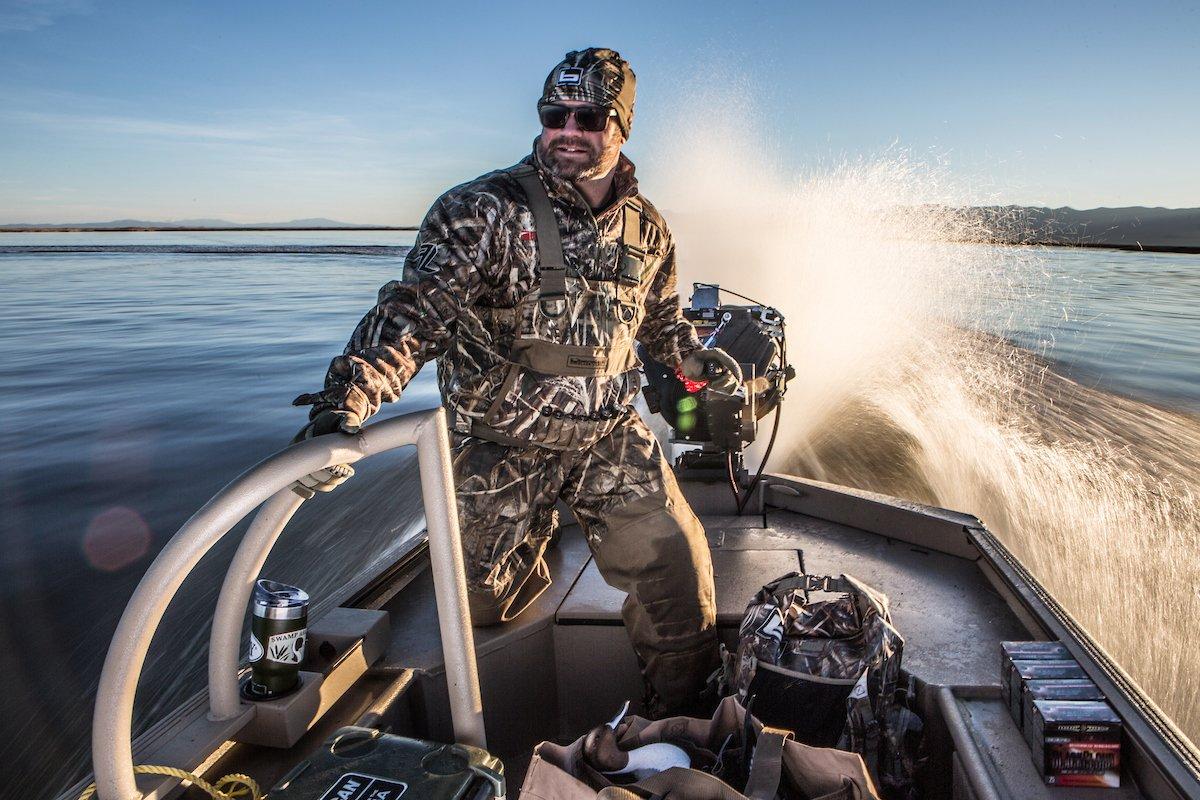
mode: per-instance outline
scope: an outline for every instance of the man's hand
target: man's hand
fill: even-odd
[[[345,411],[326,410],[321,412],[300,430],[292,440],[293,444],[322,435],[337,432],[352,434],[358,433],[362,422],[356,413]],[[317,492],[330,492],[355,474],[350,464],[332,465],[332,466],[319,470],[300,479],[293,484],[292,489],[306,499],[310,498]]]
[[[361,420],[357,414],[347,411],[339,411],[330,409],[321,412],[308,422],[293,438],[291,443],[296,443],[319,436],[335,432],[341,432],[349,434],[356,434],[361,426]]]
[[[705,348],[694,352],[685,357],[680,368],[684,376],[691,380],[708,381],[711,388],[729,395],[738,389],[743,379],[739,364],[723,350],[716,348]]]

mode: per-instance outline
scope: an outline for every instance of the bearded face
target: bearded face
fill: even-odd
[[[572,115],[562,129],[543,128],[538,143],[538,156],[555,177],[571,181],[593,180],[604,176],[617,165],[624,138],[616,122],[610,119],[605,130],[596,132],[581,130]],[[563,105],[582,106],[587,104],[560,100]]]

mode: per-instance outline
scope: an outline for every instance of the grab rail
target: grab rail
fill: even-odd
[[[273,544],[303,500],[289,488],[298,478],[335,464],[349,464],[405,445],[416,444],[431,562],[455,736],[459,742],[485,747],[482,707],[467,600],[464,569],[444,411],[440,408],[394,418],[363,428],[357,435],[331,434],[296,444],[262,461],[231,482],[191,517],[164,547],[141,580],[121,618],[107,654],[98,689],[92,733],[93,764],[99,800],[140,800],[133,771],[132,721],[135,690],[154,634],[175,592],[202,556],[250,512],[267,501],[247,532],[226,576],[214,619],[209,664],[211,719],[230,719],[246,712],[237,694],[237,663],[242,622],[254,580]]]

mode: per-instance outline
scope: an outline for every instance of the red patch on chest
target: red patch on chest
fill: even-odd
[[[519,237],[521,241],[536,241],[537,237],[536,231],[532,230],[526,230],[520,232]]]

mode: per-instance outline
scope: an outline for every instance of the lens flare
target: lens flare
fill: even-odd
[[[136,510],[121,506],[115,506],[101,512],[92,519],[83,537],[82,549],[86,559],[93,568],[105,572],[114,572],[141,560],[147,555],[153,538],[149,525]]]

